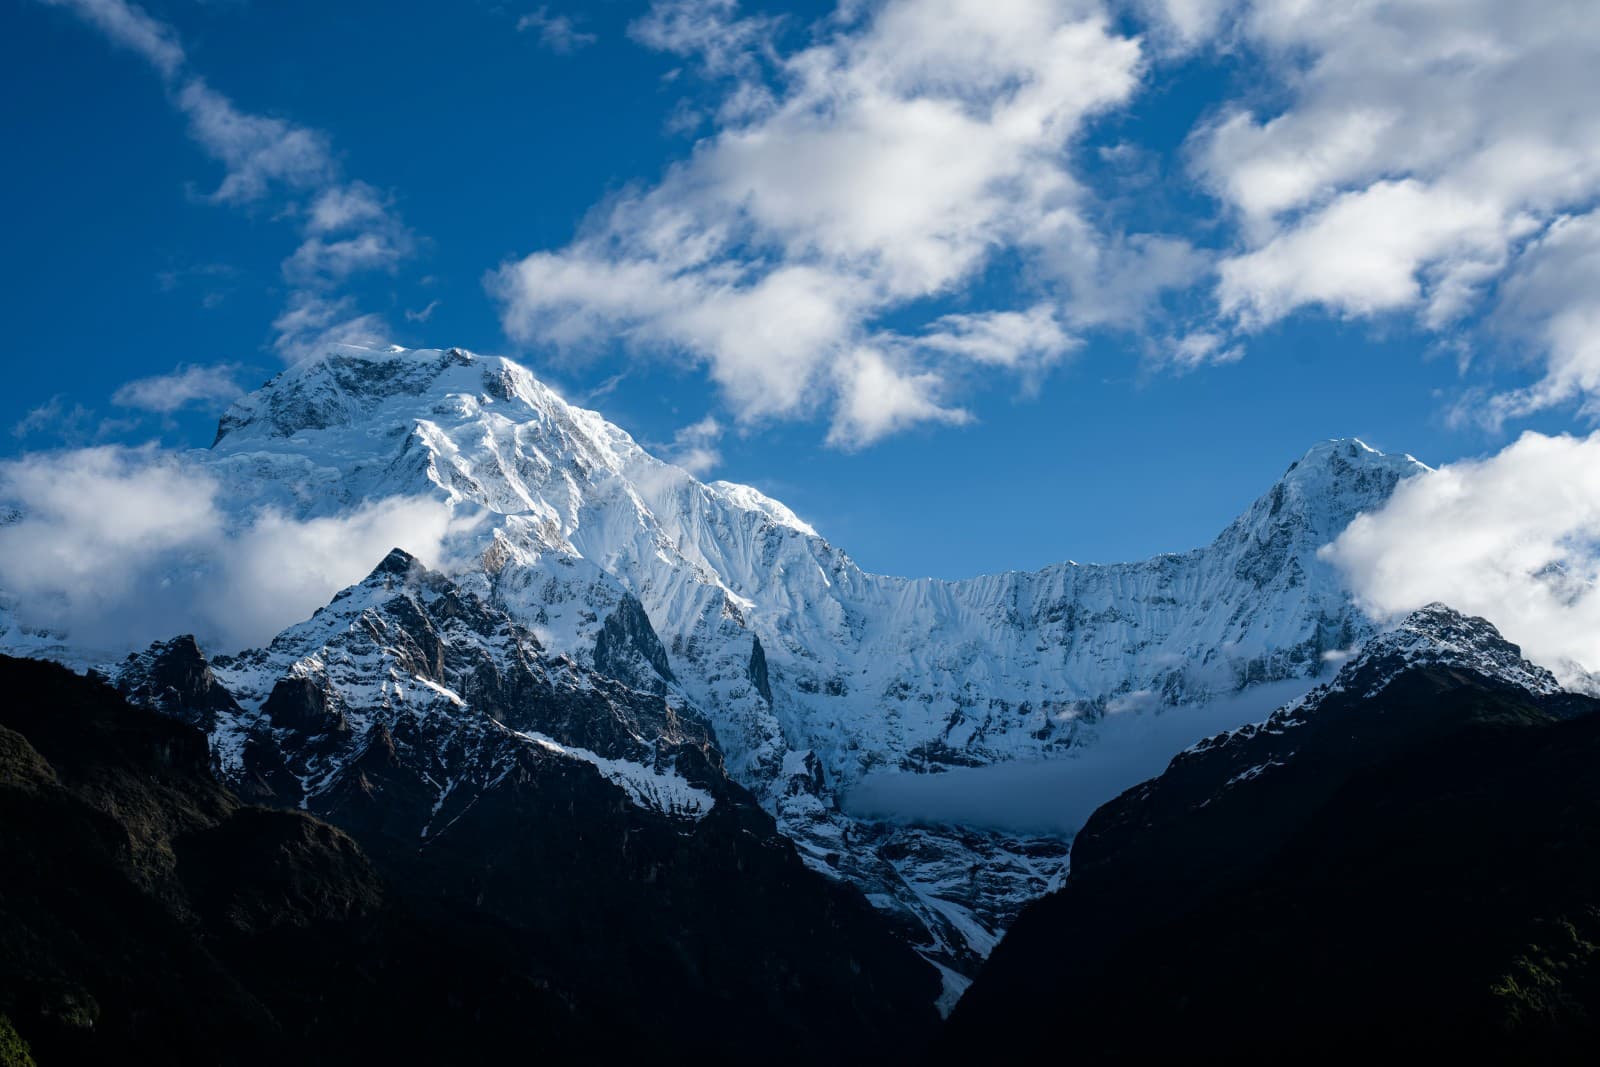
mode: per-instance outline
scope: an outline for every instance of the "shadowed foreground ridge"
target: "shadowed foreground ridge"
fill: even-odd
[[[1176,758],[1165,773],[1100,808],[1074,843],[1072,872],[1062,890],[1026,910],[953,1015],[940,1047],[941,1060],[964,1061],[1001,1036],[1017,1049],[1044,1042],[1063,1045],[1085,1062],[1140,1062],[1158,1058],[1319,1059],[1429,1051],[1518,1060],[1587,1059],[1600,1021],[1600,721],[1598,701],[1564,693],[1484,622],[1434,606],[1372,642],[1335,680],[1264,723],[1210,739]]]
[[[395,1062],[477,1062],[491,1056],[648,1055],[730,1061],[757,1042],[779,1060],[818,1055],[841,1042],[866,1053],[919,1047],[931,1031],[937,982],[930,969],[879,927],[865,902],[813,875],[736,802],[722,803],[691,832],[618,801],[608,785],[559,761],[530,761],[485,817],[503,831],[492,839],[465,825],[426,855],[364,825],[370,847],[306,813],[245,805],[213,778],[204,735],[183,722],[130,707],[111,688],[53,665],[0,657],[0,855],[0,1006],[40,1062],[306,1063],[395,1058]]]

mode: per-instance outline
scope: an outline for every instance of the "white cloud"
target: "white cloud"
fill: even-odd
[[[1089,117],[1129,99],[1141,64],[1138,42],[1118,35],[1094,6],[1050,0],[890,2],[867,9],[845,4],[811,47],[781,55],[772,42],[773,20],[738,18],[733,2],[658,3],[631,31],[636,39],[676,54],[698,56],[707,72],[732,78],[714,132],[652,189],[627,193],[605,207],[568,247],[507,264],[493,280],[507,331],[519,341],[576,347],[620,337],[641,351],[671,355],[705,366],[740,421],[833,411],[832,442],[853,448],[920,421],[960,421],[965,415],[938,399],[950,386],[948,361],[1005,369],[1037,366],[1071,348],[1061,321],[1088,312],[1097,299],[1077,299],[1110,274],[1082,212],[1085,195],[1068,170],[1067,151]],[[1031,262],[1057,312],[991,307],[907,333],[929,335],[913,360],[892,349],[876,324],[885,314],[968,286],[1003,251]],[[1124,245],[1166,260],[1166,252],[1132,237]],[[863,388],[887,384],[886,396],[860,395]],[[1021,347],[1000,351],[1012,335]]]
[[[1222,262],[1219,294],[1223,310],[1251,321],[1270,322],[1303,304],[1317,304],[1356,316],[1412,307],[1424,298],[1423,272],[1476,263],[1502,261],[1515,228],[1491,203],[1458,198],[1409,180],[1377,183],[1364,189],[1341,194],[1306,221],[1274,238],[1261,248]],[[1452,299],[1461,295],[1450,288]]]
[[[109,39],[136,52],[166,77],[174,76],[185,62],[185,52],[171,27],[151,17],[141,7],[118,0],[42,0],[46,5],[68,9],[97,28]]]
[[[1521,255],[1516,269],[1501,289],[1501,306],[1497,315],[1501,327],[1515,335],[1535,337],[1546,357],[1546,372],[1541,381],[1525,389],[1491,399],[1484,412],[1492,424],[1577,399],[1581,401],[1581,414],[1600,419],[1600,212],[1558,219]]]
[[[945,383],[939,376],[926,372],[917,372],[896,364],[883,352],[862,345],[837,364],[836,372],[840,377],[839,398],[827,443],[848,449],[864,447],[900,430],[922,422],[965,423],[972,417],[965,410],[946,406],[941,402]]]
[[[1593,671],[1600,663],[1600,434],[1584,438],[1529,433],[1492,458],[1451,464],[1403,482],[1382,509],[1358,517],[1323,554],[1344,571],[1364,604],[1382,615],[1397,616],[1436,600],[1488,619],[1532,658],[1559,671],[1568,660]]]
[[[1144,5],[1162,17],[1164,31],[1192,42],[1217,33],[1220,46],[1275,75],[1270,109],[1234,104],[1224,108],[1190,138],[1197,174],[1235,212],[1243,245],[1221,264],[1218,294],[1223,311],[1252,328],[1313,305],[1347,317],[1411,313],[1428,329],[1443,330],[1494,307],[1496,283],[1528,272],[1524,248],[1550,254],[1573,233],[1540,235],[1567,213],[1588,211],[1600,193],[1600,62],[1600,23],[1589,0],[1546,0],[1512,5],[1496,0],[1363,0],[1316,5],[1301,0],[1239,0],[1227,5],[1176,1]],[[1547,303],[1543,320],[1520,315],[1521,336],[1543,344],[1550,376],[1538,387],[1497,403],[1492,418],[1590,395],[1598,378],[1569,339],[1583,309]]]
[[[208,198],[218,203],[246,203],[262,199],[278,184],[294,189],[313,188],[331,179],[337,170],[327,138],[320,132],[274,117],[242,112],[225,96],[210,88],[202,78],[189,79],[175,94],[176,105],[189,118],[191,136],[227,168],[220,186]]]
[[[781,22],[772,16],[753,15],[741,17],[738,13],[738,0],[653,0],[650,11],[628,27],[629,36],[646,47],[659,51],[699,60],[706,72],[713,75],[752,74],[765,60],[777,60],[769,43],[770,37]]]
[[[1229,345],[1226,336],[1215,332],[1198,330],[1176,339],[1169,351],[1163,354],[1166,362],[1180,372],[1191,370],[1209,364],[1223,364],[1236,362],[1243,357],[1242,349],[1236,345]]]
[[[217,405],[232,401],[244,392],[235,379],[241,368],[238,364],[181,365],[168,374],[145,377],[124,384],[113,393],[112,402],[116,405],[164,414],[171,414],[192,404]]]
[[[363,182],[357,181],[345,185],[328,187],[322,190],[311,203],[306,224],[306,232],[318,236],[345,231],[365,225],[386,223],[389,216],[389,206],[386,198],[377,190]]]
[[[403,314],[407,322],[424,323],[428,321],[443,301],[435,298],[420,309],[406,309]]]
[[[368,502],[344,514],[300,520],[269,509],[250,515],[243,524],[228,528],[220,550],[220,584],[227,593],[230,605],[199,604],[199,615],[222,640],[223,648],[258,644],[327,603],[335,591],[363,579],[392,548],[401,547],[433,566],[445,563],[447,535],[453,530],[450,511],[437,501],[423,498],[392,498]]]
[[[542,6],[534,11],[519,17],[515,28],[520,32],[536,32],[541,45],[550,51],[560,54],[569,54],[598,41],[598,36],[594,33],[579,31],[572,16],[549,13],[548,7]]]
[[[666,456],[673,463],[697,477],[702,477],[721,463],[722,457],[717,446],[724,432],[724,428],[717,419],[710,415],[677,431],[671,444],[666,450]]]
[[[944,315],[935,321],[927,332],[910,343],[924,350],[962,357],[977,364],[1016,369],[1030,365],[1048,365],[1079,345],[1079,341],[1065,331],[1053,308],[1047,305],[1038,305],[1025,311],[1007,311]]]
[[[68,408],[64,396],[57,394],[42,404],[30,409],[10,430],[14,437],[21,439],[40,434],[50,434],[64,438],[78,437],[85,433],[87,423],[92,420],[93,412],[77,402]]]
[[[232,516],[219,507],[219,486],[206,473],[176,456],[153,449],[98,448],[34,454],[0,464],[0,499],[19,516],[0,528],[0,587],[13,597],[23,623],[68,631],[78,643],[111,651],[132,648],[182,632],[197,632],[210,647],[220,650],[259,644],[327,602],[333,592],[364,577],[392,547],[403,547],[427,561],[440,562],[452,518],[439,502],[404,498],[371,502],[341,515],[299,520],[270,509]]]
[[[371,350],[382,349],[392,333],[386,321],[380,315],[359,312],[354,299],[347,297],[329,298],[312,291],[300,291],[292,294],[289,303],[272,324],[276,337],[274,348],[286,363],[296,363],[323,355],[332,348],[347,345]]]

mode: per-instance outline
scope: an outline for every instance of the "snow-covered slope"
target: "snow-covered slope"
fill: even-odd
[[[949,582],[870,575],[782,504],[745,485],[700,482],[649,454],[598,414],[569,405],[517,363],[454,350],[341,350],[287,370],[225,414],[213,447],[194,457],[223,488],[218,505],[244,512],[267,505],[304,520],[393,496],[431,501],[453,516],[439,566],[457,587],[527,630],[547,655],[614,678],[710,722],[731,774],[758,793],[815,868],[853,878],[885,906],[901,908],[939,961],[968,970],[1019,903],[1059,876],[1062,860],[1052,845],[953,831],[863,832],[837,810],[836,793],[869,772],[916,773],[1081,752],[1094,744],[1106,715],[1126,710],[1170,714],[1262,682],[1315,678],[1328,658],[1374,632],[1318,551],[1359,512],[1377,505],[1422,464],[1347,440],[1317,444],[1209,546],[1136,563],[1056,566]],[[318,658],[325,643],[315,618],[259,652],[225,661],[219,671],[248,708],[284,670],[329,678],[368,705],[442,706],[453,699],[371,649],[339,665]],[[976,878],[955,889],[956,872],[978,867],[1015,873],[983,889]],[[313,753],[291,771],[307,789],[326,768]],[[607,760],[617,754],[558,736]],[[346,625],[338,600],[328,610]]]
[[[635,806],[666,816],[697,821],[712,809],[724,771],[705,724],[680,701],[633,689],[545,651],[530,631],[397,549],[362,582],[343,591],[310,619],[284,631],[268,647],[207,661],[191,637],[180,637],[129,657],[109,674],[129,699],[198,725],[208,733],[217,773],[247,797],[332,814],[349,792],[366,788],[360,781],[377,755],[407,783],[386,818],[424,840],[495,786],[528,751],[586,766],[620,790]]]
[[[207,461],[239,507],[270,502],[306,517],[393,495],[434,497],[477,523],[455,537],[449,568],[532,628],[551,649],[591,663],[602,628],[631,594],[662,638],[675,680],[713,718],[732,765],[750,781],[780,776],[786,750],[813,750],[831,783],[885,766],[914,770],[1042,755],[1084,742],[1107,707],[1182,705],[1258,682],[1315,675],[1325,654],[1351,646],[1373,631],[1317,552],[1360,511],[1383,502],[1401,477],[1426,469],[1408,457],[1384,456],[1353,440],[1319,444],[1208,547],[1131,564],[1055,566],[957,581],[913,580],[868,574],[783,506],[749,487],[699,481],[653,457],[597,414],[569,406],[517,364],[460,352],[347,350],[291,369],[226,413]],[[766,664],[757,685],[752,660]]]

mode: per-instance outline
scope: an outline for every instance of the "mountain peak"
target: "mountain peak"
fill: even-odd
[[[394,547],[374,569],[371,576],[384,575],[406,576],[412,573],[413,569],[420,567],[421,563],[416,557],[399,547]]]
[[[285,369],[258,389],[235,402],[222,416],[213,448],[244,430],[255,431],[250,436],[289,438],[301,432],[351,424],[372,413],[381,401],[402,395],[420,396],[453,367],[469,367],[477,358],[459,349],[383,351],[344,345]]]
[[[1408,454],[1389,454],[1374,448],[1358,437],[1328,439],[1316,443],[1286,469],[1278,484],[1293,484],[1322,489],[1332,484],[1345,484],[1371,478],[1374,474],[1401,477],[1430,470],[1427,466]]]
[[[1374,694],[1401,672],[1414,667],[1438,667],[1469,670],[1486,677],[1542,695],[1552,695],[1564,689],[1550,671],[1523,658],[1520,647],[1506,640],[1497,628],[1483,617],[1467,616],[1437,601],[1414,611],[1394,627],[1371,638],[1341,670],[1331,685],[1336,689]]]
[[[1264,564],[1269,571],[1282,566],[1293,544],[1311,554],[1341,533],[1358,514],[1383,506],[1401,480],[1431,470],[1409,455],[1386,454],[1353,437],[1320,441],[1289,466],[1279,480],[1220,536],[1226,541],[1242,538],[1273,547]]]

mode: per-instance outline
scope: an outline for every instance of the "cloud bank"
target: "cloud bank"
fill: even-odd
[[[441,562],[452,519],[438,501],[398,498],[370,502],[341,515],[299,519],[268,507],[237,516],[219,507],[219,485],[181,457],[152,448],[107,447],[34,454],[0,464],[0,585],[12,598],[17,620],[27,626],[69,633],[77,645],[118,653],[184,632],[196,632],[210,650],[229,651],[264,643],[283,628],[310,615],[339,589],[363,579],[392,547],[402,547],[430,563]]]
[[[1365,608],[1382,616],[1396,617],[1436,600],[1488,619],[1531,658],[1550,667],[1567,682],[1581,676],[1571,666],[1600,670],[1600,437],[1547,436],[1529,432],[1494,457],[1450,464],[1402,483],[1383,509],[1359,517],[1323,553],[1344,572]]]
[[[1092,726],[1095,742],[1056,760],[1011,762],[975,768],[957,768],[934,774],[873,773],[849,789],[841,803],[854,816],[898,822],[986,827],[1012,833],[1070,836],[1078,831],[1094,810],[1125,790],[1162,772],[1174,755],[1205,737],[1267,718],[1274,710],[1304,693],[1311,685],[1303,680],[1260,685],[1243,694],[1199,705],[1162,709],[1153,694],[1130,694],[1121,708]]]

